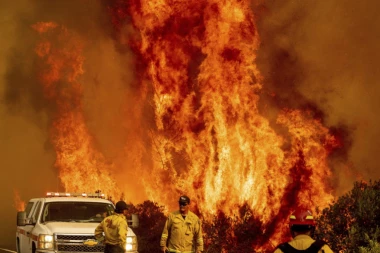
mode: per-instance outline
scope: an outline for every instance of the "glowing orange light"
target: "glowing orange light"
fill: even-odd
[[[18,191],[14,190],[14,205],[17,211],[24,211],[25,209],[25,203],[21,198]]]

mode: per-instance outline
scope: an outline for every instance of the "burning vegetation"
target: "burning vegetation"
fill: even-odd
[[[65,189],[72,192],[78,192],[83,191],[90,192],[94,192],[101,189],[112,196],[120,196],[120,192],[117,188],[114,181],[107,173],[110,169],[101,153],[94,148],[94,142],[92,137],[87,128],[83,112],[83,85],[79,80],[84,71],[82,67],[84,59],[83,54],[84,41],[79,35],[70,32],[67,28],[51,22],[41,22],[32,26],[41,36],[41,40],[36,46],[35,52],[40,59],[38,76],[46,99],[53,102],[54,119],[52,123],[51,132],[51,140],[56,151],[56,161],[55,165],[59,170],[59,175]]]
[[[179,194],[185,193],[191,197],[195,210],[203,217],[206,242],[210,248],[215,247],[214,252],[232,252],[232,247],[239,252],[270,250],[288,236],[286,221],[291,211],[298,206],[325,208],[333,199],[329,178],[331,171],[328,162],[329,154],[341,144],[313,110],[281,108],[274,123],[259,112],[260,93],[265,83],[255,62],[260,43],[255,16],[248,0],[202,0],[194,1],[156,0],[152,1],[134,0],[116,0],[107,4],[105,8],[113,25],[111,34],[115,47],[122,51],[128,49],[134,53],[134,65],[135,79],[130,85],[128,94],[129,106],[124,109],[128,135],[123,148],[129,152],[127,156],[115,159],[126,159],[129,163],[123,170],[134,168],[137,172],[147,198],[172,208]],[[56,153],[55,167],[59,170],[59,176],[66,191],[77,192],[94,192],[100,189],[117,200],[125,194],[122,182],[127,182],[130,178],[116,180],[115,162],[104,155],[89,127],[90,121],[86,116],[83,103],[85,87],[92,84],[83,82],[86,45],[90,42],[86,37],[59,23],[39,22],[32,26],[39,36],[35,51],[38,61],[38,77],[45,99],[53,104],[50,139]],[[215,243],[216,238],[225,242]]]
[[[22,200],[18,191],[14,190],[14,206],[17,211],[24,211],[25,209],[25,202]]]

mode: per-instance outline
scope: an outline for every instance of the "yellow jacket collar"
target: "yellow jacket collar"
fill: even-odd
[[[303,234],[299,234],[301,235],[296,235],[298,236],[294,237],[294,240],[311,239],[312,239],[309,235]]]

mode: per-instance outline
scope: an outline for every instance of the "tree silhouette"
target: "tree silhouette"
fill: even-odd
[[[345,252],[370,252],[365,250],[377,249],[379,246],[375,243],[380,241],[380,181],[361,182],[356,182],[352,190],[339,198],[327,208],[323,210],[318,220],[318,225],[316,233],[317,236],[326,240],[334,252],[342,251]]]

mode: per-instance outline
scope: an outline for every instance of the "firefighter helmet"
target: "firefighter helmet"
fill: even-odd
[[[290,215],[290,219],[289,224],[291,230],[310,230],[316,227],[316,223],[312,214],[310,210],[304,209],[297,209]]]
[[[179,200],[179,204],[183,204],[187,205],[190,204],[190,198],[188,196],[184,195],[180,196]]]
[[[117,213],[121,213],[125,210],[128,209],[128,205],[123,201],[119,201],[116,203],[116,207],[115,212]]]

